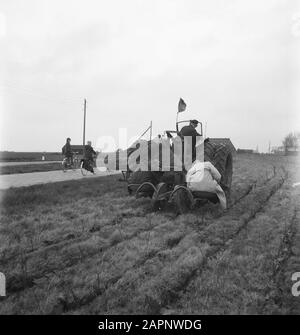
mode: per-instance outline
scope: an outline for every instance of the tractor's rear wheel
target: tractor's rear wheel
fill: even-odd
[[[220,173],[222,177],[220,182],[222,186],[224,186],[227,190],[231,190],[232,176],[233,171],[232,162],[232,155],[230,149],[224,145],[223,146],[222,144],[217,146],[214,157],[214,165],[218,170]]]
[[[204,160],[210,162],[214,165],[221,175],[221,179],[220,184],[225,193],[226,197],[228,203],[230,203],[231,187],[233,170],[232,153],[229,147],[224,144],[215,143],[211,141],[207,140],[204,145]]]
[[[214,157],[216,149],[216,144],[215,144],[208,140],[205,140],[204,145],[204,161],[208,161],[214,164]]]
[[[204,160],[210,162],[214,165],[221,175],[221,184],[227,188],[227,189],[231,189],[232,175],[232,154],[230,149],[224,144],[220,144],[214,143],[209,140],[205,142],[204,149]]]

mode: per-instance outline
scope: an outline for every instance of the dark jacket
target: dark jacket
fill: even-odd
[[[181,136],[191,136],[196,138],[196,136],[200,136],[200,135],[193,126],[189,125],[188,126],[184,126],[181,130],[180,132]]]
[[[195,151],[197,136],[201,136],[200,135],[193,126],[189,125],[187,126],[185,126],[181,129],[180,134],[182,137],[187,136],[191,136],[192,138],[192,149],[193,161],[195,160],[196,156],[196,149]]]
[[[93,147],[89,145],[85,145],[84,150],[84,155],[85,159],[92,160],[93,160],[93,156],[97,154],[96,153],[93,148]]]
[[[62,150],[62,154],[64,154],[66,156],[72,156],[72,153],[71,144],[67,142],[63,147]]]

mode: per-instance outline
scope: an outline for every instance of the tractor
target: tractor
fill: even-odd
[[[150,196],[153,210],[161,210],[169,203],[175,204],[179,213],[182,214],[187,212],[195,206],[207,202],[218,203],[218,196],[214,193],[199,191],[191,191],[187,186],[185,179],[186,171],[183,167],[183,171],[173,171],[170,165],[170,171],[131,171],[127,172],[128,192],[132,195],[134,194],[137,198]],[[207,138],[204,141],[204,161],[210,161],[220,173],[221,177],[220,185],[226,194],[227,202],[229,201],[232,178],[233,164],[232,151],[227,142],[221,143],[219,140]],[[165,130],[168,139],[173,140],[181,137],[179,130],[179,124],[185,124],[191,120],[176,122],[176,130]],[[200,128],[199,135],[203,136],[202,127],[202,123],[198,121]],[[128,157],[135,150],[131,148],[128,152]],[[149,147],[151,147],[151,141],[148,141]]]

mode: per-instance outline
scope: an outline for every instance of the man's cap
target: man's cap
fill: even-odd
[[[67,140],[67,141],[72,139],[68,137]]]
[[[189,121],[194,124],[198,124],[199,123],[198,120],[194,119]]]

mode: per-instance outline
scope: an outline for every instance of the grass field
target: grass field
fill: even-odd
[[[238,155],[234,160],[234,171],[231,202],[228,210],[222,211],[218,205],[206,205],[185,215],[176,215],[171,207],[163,212],[152,213],[149,199],[135,199],[127,195],[126,184],[118,181],[119,176],[50,184],[18,189],[11,189],[2,194],[0,236],[0,270],[7,276],[7,296],[0,299],[0,314],[92,314],[133,313],[162,314],[184,313],[193,314],[300,314],[300,299],[291,295],[291,274],[300,270],[300,189],[291,185],[300,179],[296,174],[300,167],[296,157],[282,157],[262,155]]]
[[[45,156],[45,159],[50,161],[54,161],[61,160],[61,153],[59,152],[24,152],[4,151],[0,151],[0,161],[7,162],[12,162],[17,161],[15,162],[30,161],[40,161],[42,160],[42,156]]]
[[[0,174],[16,174],[23,173],[40,172],[62,170],[62,164],[60,163],[52,163],[46,164],[48,163],[44,163],[42,164],[31,164],[17,165],[1,166],[0,169]]]

